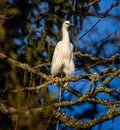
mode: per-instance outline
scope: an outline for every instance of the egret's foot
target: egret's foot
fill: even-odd
[[[70,77],[71,76],[65,76],[62,80],[62,82],[68,82],[68,81]]]
[[[54,80],[54,82],[57,86],[61,81],[62,83],[62,79],[59,77],[55,77]]]
[[[65,87],[68,86],[68,82],[65,82],[63,86]]]

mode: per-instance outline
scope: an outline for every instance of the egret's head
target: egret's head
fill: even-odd
[[[71,23],[69,22],[71,21],[64,21],[63,26],[62,24],[62,28],[67,29],[71,26],[75,26]]]

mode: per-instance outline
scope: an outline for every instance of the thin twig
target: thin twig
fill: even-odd
[[[81,40],[79,39],[81,39],[92,30],[94,29],[94,27],[103,19],[99,19],[90,29],[77,39]]]
[[[90,15],[95,16],[101,18],[103,18],[109,15],[109,13],[113,8],[117,6],[118,2],[118,0],[115,0],[107,10],[103,13],[102,14],[90,13]]]

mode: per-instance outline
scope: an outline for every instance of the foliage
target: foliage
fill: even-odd
[[[118,84],[111,81],[115,80],[119,83],[120,72],[119,65],[120,63],[119,44],[119,37],[117,31],[111,34],[108,34],[106,38],[99,34],[99,30],[93,30],[101,20],[100,18],[88,31],[88,28],[82,36],[80,32],[84,30],[84,22],[88,17],[103,18],[103,19],[109,17],[119,20],[119,17],[110,15],[110,12],[113,8],[119,6],[118,1],[114,1],[102,14],[100,9],[99,0],[33,0],[1,0],[0,5],[0,82],[0,120],[1,124],[0,129],[4,129],[8,130],[13,129],[32,129],[40,129],[44,130],[47,129],[52,130],[56,128],[57,123],[61,129],[70,129],[68,128],[82,129],[93,128],[95,125],[120,115],[120,101]],[[61,25],[66,18],[76,25],[76,29],[70,30],[71,34],[71,40],[76,41],[74,56],[75,58],[76,69],[75,76],[67,79],[70,82],[68,86],[62,86],[64,92],[60,103],[58,101],[57,96],[57,92],[51,92],[50,85],[54,89],[56,88],[54,83],[58,84],[58,88],[66,81],[63,77],[58,82],[50,76],[50,69],[51,59],[55,45],[61,38]],[[105,111],[101,114],[99,105],[102,104]],[[89,40],[86,44],[87,38],[84,41],[82,38],[86,36],[89,33]],[[106,48],[111,50],[109,47],[113,48],[112,53],[107,53]],[[95,36],[98,32],[99,41]],[[83,109],[87,107],[84,111],[79,109],[83,107]],[[92,34],[95,34],[93,39],[91,38]],[[81,41],[83,46],[81,48]],[[59,124],[57,120],[61,121]],[[80,33],[81,37],[78,37]],[[84,78],[85,82],[82,82]],[[82,49],[85,45],[87,46]]]

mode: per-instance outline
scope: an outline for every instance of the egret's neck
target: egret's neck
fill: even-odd
[[[64,43],[70,43],[70,40],[68,30],[63,28],[62,31],[62,40],[66,42]]]

